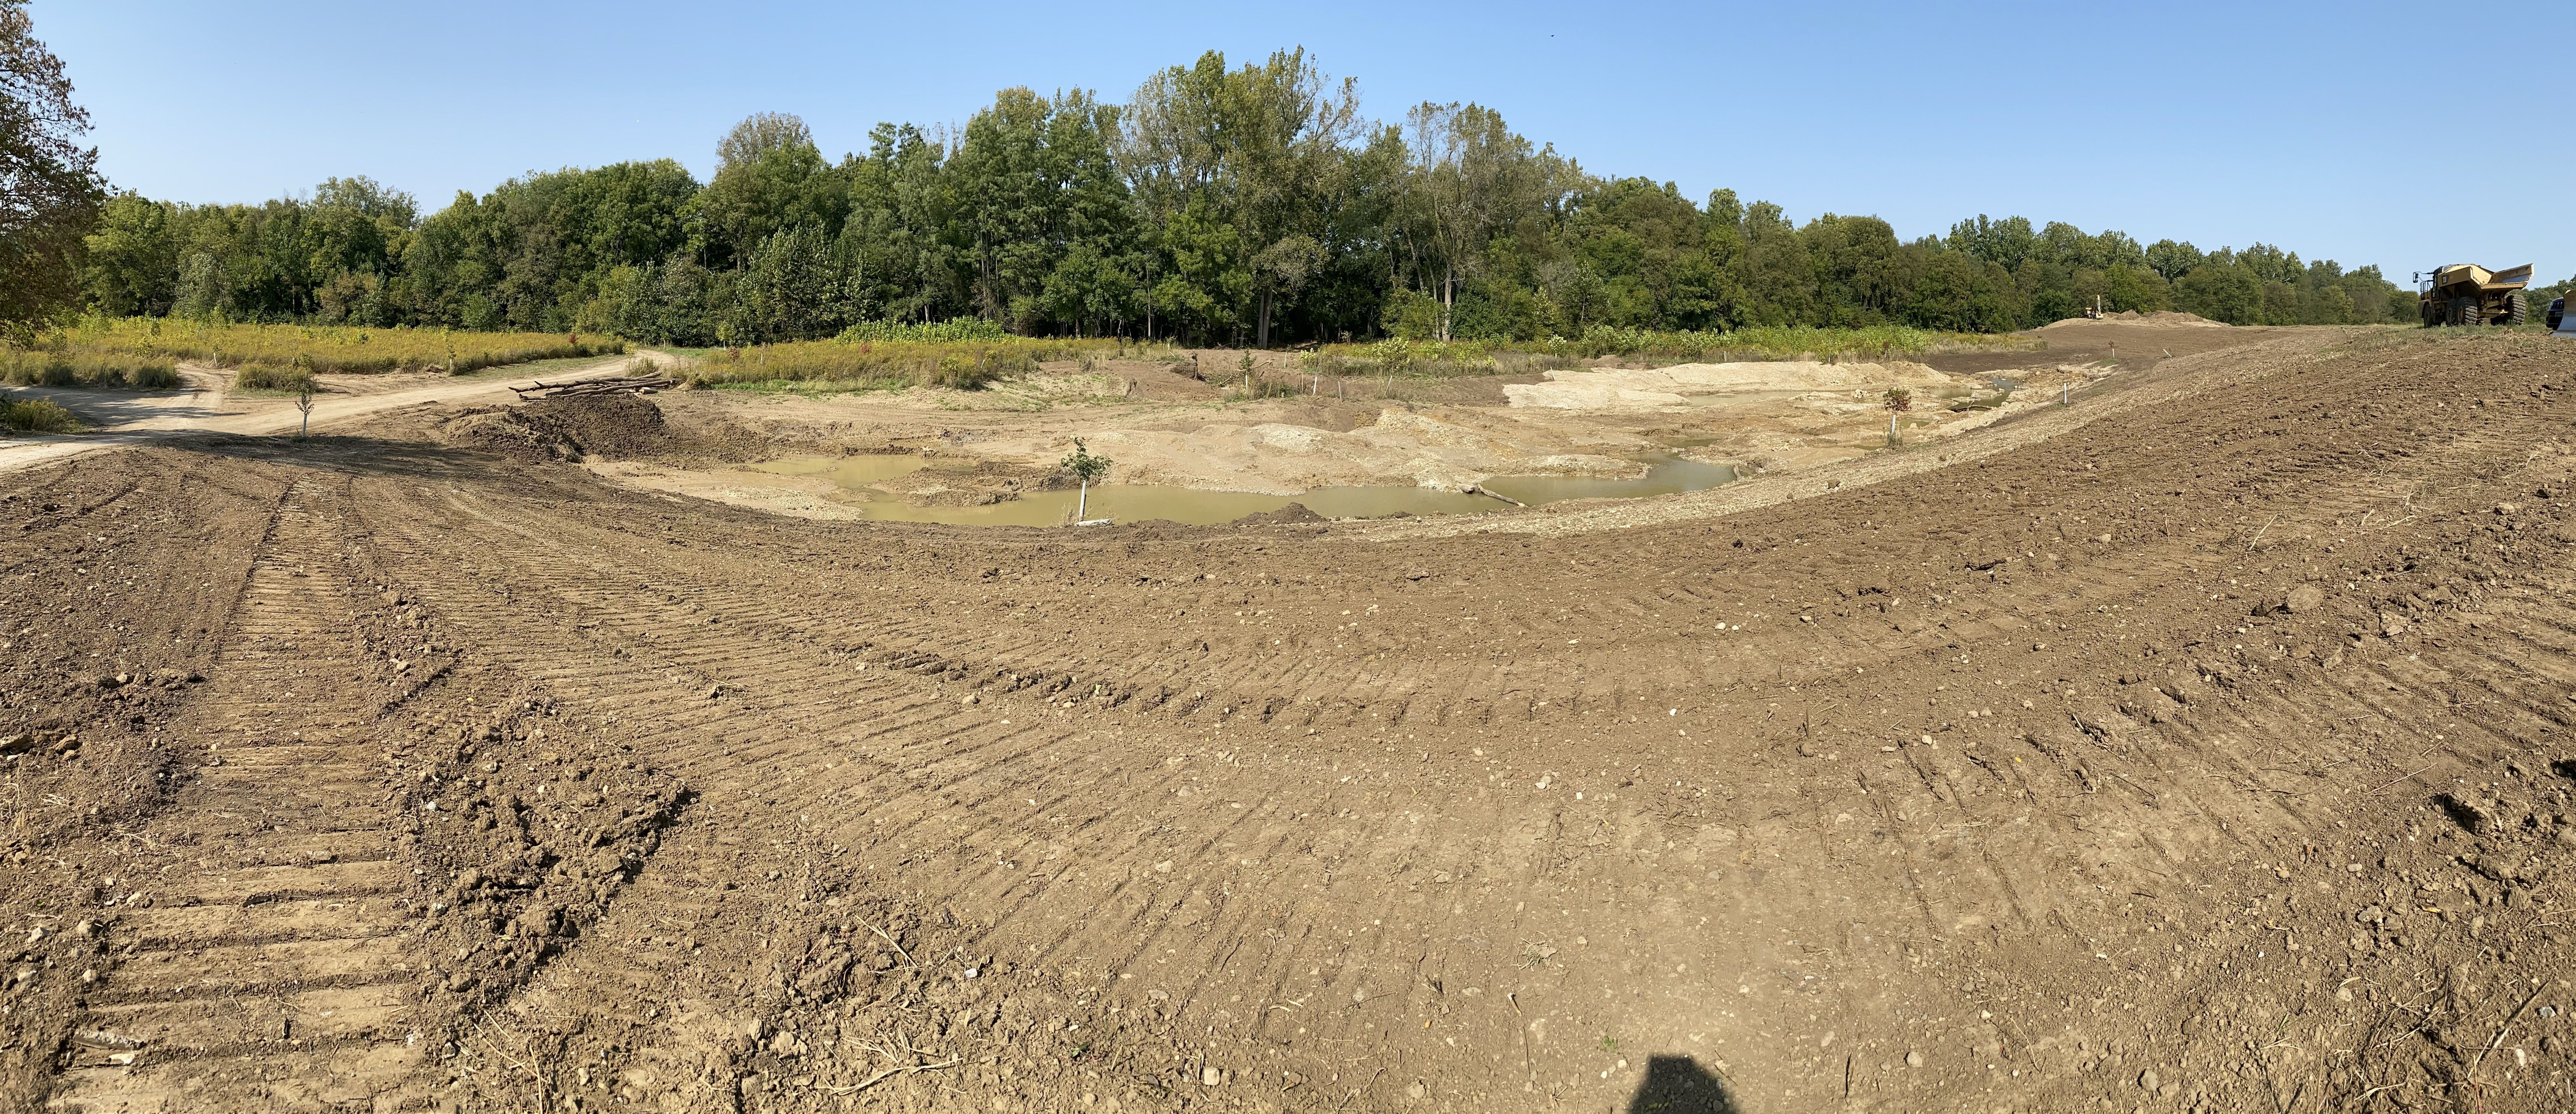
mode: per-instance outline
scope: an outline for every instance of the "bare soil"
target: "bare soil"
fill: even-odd
[[[2570,1108],[2576,686],[2576,349],[2533,336],[2251,330],[2086,322],[2127,368],[2069,407],[2038,407],[1942,441],[1682,497],[1448,523],[1275,520],[1225,528],[983,529],[798,519],[604,482],[577,458],[723,455],[687,405],[411,410],[297,441],[207,434],[0,474],[0,1043],[0,1103],[59,1110],[489,1110],[2538,1111]]]

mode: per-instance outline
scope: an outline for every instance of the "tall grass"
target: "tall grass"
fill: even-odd
[[[1473,341],[1427,342],[1398,340],[1325,346],[1314,356],[1327,374],[1402,375],[1425,377],[1516,373],[1574,366],[1576,361],[1614,355],[1658,363],[1756,361],[1803,359],[1880,359],[1947,351],[2036,351],[2044,342],[2016,335],[1937,332],[1906,327],[1824,328],[1809,326],[1760,326],[1728,331],[1664,331],[1596,326],[1575,339],[1553,337],[1538,341]]]
[[[972,390],[998,380],[1032,374],[1041,362],[1067,360],[1095,362],[1105,357],[1151,358],[1143,348],[1114,339],[1029,338],[1006,335],[969,341],[913,340],[880,341],[843,339],[785,343],[710,352],[674,373],[695,387],[781,383],[809,383],[845,389],[900,389],[919,386]]]
[[[156,389],[177,387],[180,381],[171,360],[89,351],[50,351],[41,349],[0,351],[0,381],[19,386]]]
[[[39,347],[74,360],[91,357],[203,362],[219,367],[287,369],[300,367],[317,374],[377,373],[404,370],[440,370],[458,374],[535,360],[622,354],[627,350],[624,340],[592,334],[504,333],[408,327],[380,328],[233,323],[201,323],[182,319],[90,317],[44,336]]]
[[[320,386],[310,370],[301,366],[281,368],[256,366],[242,368],[236,373],[235,386],[243,390],[294,393],[316,393]]]
[[[852,325],[834,339],[847,343],[874,342],[965,342],[1006,340],[1013,336],[998,322],[975,317],[960,317],[945,322],[919,323],[896,321],[867,321]]]

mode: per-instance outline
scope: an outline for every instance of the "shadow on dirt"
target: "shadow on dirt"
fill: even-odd
[[[166,440],[168,447],[210,455],[296,464],[337,471],[402,476],[415,479],[489,478],[495,465],[512,463],[489,451],[436,445],[422,442],[340,434],[314,434],[300,439],[290,434],[255,436],[223,434],[194,434]]]
[[[149,390],[27,387],[0,387],[0,397],[19,402],[45,398],[66,407],[87,426],[106,428],[147,421],[183,421],[204,420],[219,416],[213,405],[215,393],[191,387]]]
[[[1699,1065],[1690,1056],[1658,1055],[1649,1058],[1645,1076],[1627,1108],[1628,1114],[1742,1114],[1743,1108],[1737,1104],[1723,1080]]]

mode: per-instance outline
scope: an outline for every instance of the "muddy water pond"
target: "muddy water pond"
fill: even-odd
[[[1218,524],[1297,503],[1326,518],[1375,518],[1393,515],[1476,514],[1511,508],[1492,496],[1395,485],[1321,488],[1290,496],[1151,485],[1102,485],[1089,490],[1087,516],[1123,522],[1163,520],[1193,525]],[[869,519],[966,525],[1052,526],[1071,522],[1075,513],[1077,491],[1037,491],[1013,500],[980,506],[917,506],[869,486],[923,469],[929,461],[912,455],[875,454],[830,458],[796,458],[753,466],[775,474],[821,476],[864,497],[853,506]],[[1624,480],[1536,476],[1494,477],[1482,486],[1509,498],[1532,506],[1572,499],[1644,497],[1709,489],[1734,480],[1733,468],[1658,455],[1642,461],[1650,467],[1643,477]]]

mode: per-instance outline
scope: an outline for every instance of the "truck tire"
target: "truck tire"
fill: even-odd
[[[2469,297],[2451,298],[2445,322],[2455,326],[2469,327],[2483,325],[2477,298]]]
[[[2442,315],[2437,309],[2435,303],[2428,299],[2419,299],[2419,316],[2422,326],[2429,328],[2443,324]]]
[[[2514,291],[2508,295],[2508,305],[2502,320],[2504,324],[2511,326],[2523,325],[2527,319],[2527,295],[2521,291]]]

